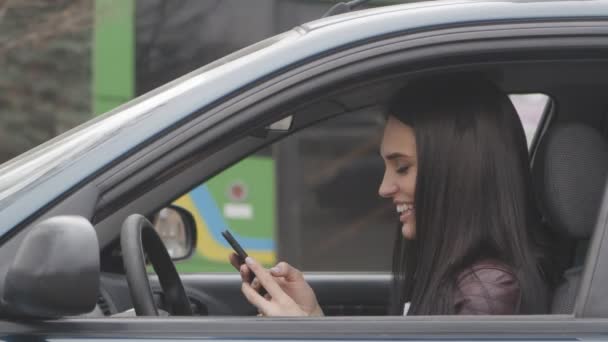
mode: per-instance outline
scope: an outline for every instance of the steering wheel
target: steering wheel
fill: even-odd
[[[159,312],[154,300],[145,265],[146,261],[145,257],[146,253],[158,277],[165,299],[168,311],[173,315],[189,316],[193,315],[191,306],[180,278],[170,257],[162,241],[150,222],[144,216],[137,214],[132,214],[124,221],[121,231],[121,242],[122,256],[130,292],[136,315],[141,316],[158,316]]]

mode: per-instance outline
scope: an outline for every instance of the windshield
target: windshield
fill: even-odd
[[[130,124],[143,119],[151,110],[163,104],[169,99],[191,88],[191,81],[208,72],[221,66],[269,47],[286,38],[300,35],[294,31],[288,32],[272,37],[240,50],[204,66],[107,113],[91,120],[13,159],[8,161],[0,166],[0,209],[11,203],[17,193],[47,176],[56,173],[80,156],[114,135],[122,128]]]

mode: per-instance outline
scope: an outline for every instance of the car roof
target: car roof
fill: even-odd
[[[462,25],[528,21],[542,21],[608,18],[608,0],[585,1],[440,1],[390,6],[354,12],[314,21],[297,27],[283,34],[252,46],[195,71],[123,106],[94,121],[75,129],[0,167],[0,234],[4,234],[31,215],[117,159],[165,130],[194,115],[207,106],[274,73],[324,53],[393,34],[432,28],[451,27]]]
[[[408,29],[416,29],[432,26],[467,24],[478,22],[483,23],[489,23],[527,19],[552,20],[562,20],[580,18],[605,18],[608,13],[608,2],[604,0],[577,1],[565,0],[510,0],[441,0],[437,1],[427,1],[380,7],[346,13],[316,20],[300,26],[307,31],[313,31],[331,27],[342,30],[348,30],[350,41]]]

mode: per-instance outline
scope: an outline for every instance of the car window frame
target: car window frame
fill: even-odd
[[[161,322],[155,318],[94,319],[71,318],[55,321],[14,322],[0,321],[0,328],[8,335],[20,335],[34,334],[57,338],[86,336],[123,337],[141,337],[170,338],[175,335],[190,337],[229,337],[237,339],[263,338],[308,339],[313,340],[355,337],[372,339],[425,337],[440,338],[449,333],[470,337],[483,338],[508,331],[515,332],[510,338],[516,339],[533,334],[535,338],[579,338],[583,336],[592,337],[605,332],[608,327],[608,318],[594,316],[587,318],[584,308],[580,316],[565,315],[489,317],[399,317],[329,318],[321,319],[307,318],[274,318],[264,319],[247,317],[243,318],[169,318]],[[608,234],[604,234],[608,223],[608,205],[605,200],[602,206],[602,218],[596,230],[596,235],[590,254],[597,261],[588,267],[593,268],[601,264],[598,258],[608,253]],[[551,47],[559,46],[560,42],[567,46],[577,41],[579,47],[583,41],[593,46],[594,42],[593,37],[580,32],[580,36],[570,40],[560,37],[559,42],[552,40]],[[608,275],[602,275],[601,279],[594,279],[592,272],[586,271],[585,286],[597,291],[600,281],[608,279]],[[542,27],[530,28],[529,33],[535,33],[533,38],[522,38],[528,47],[537,45],[545,40],[535,35],[542,31]],[[328,56],[328,61],[319,60],[320,69],[329,68],[332,61]],[[553,27],[548,41],[560,32]],[[478,29],[477,38],[489,33]],[[470,45],[463,44],[462,48],[472,52]],[[387,51],[377,46],[376,54]],[[266,105],[272,108],[277,105],[267,101]],[[518,42],[511,37],[507,40],[512,44]],[[408,53],[413,54],[420,51],[414,49]],[[263,110],[261,103],[255,110]],[[512,46],[506,43],[501,47],[506,48]],[[429,54],[439,50],[428,49]],[[333,74],[325,77],[341,77]],[[275,86],[284,86],[279,81]],[[392,56],[385,56],[388,60]]]
[[[298,192],[297,185],[292,182],[283,180],[279,176],[276,181],[283,183],[277,187],[277,194],[282,200],[276,202],[277,228],[275,235],[277,237],[275,254],[279,256],[289,255],[286,259],[293,265],[310,274],[310,270],[302,265],[304,251],[299,246],[300,230],[293,228],[300,223],[290,219],[287,225],[291,228],[284,232],[279,228],[284,221],[282,217],[292,218],[296,215],[294,210],[300,210],[293,206],[291,198]],[[301,177],[298,168],[292,166],[288,170],[280,171],[283,167],[296,164],[295,160],[299,158],[293,153],[293,144],[300,144],[293,140],[288,131],[285,137],[268,145],[266,148],[270,147],[274,149],[275,145],[287,153],[281,153],[281,158],[288,158],[287,162],[281,162],[276,165],[277,174],[288,174],[290,179]],[[538,120],[528,145],[531,152],[535,146],[534,144],[539,134],[546,126],[550,120],[547,116],[552,115],[553,98],[546,94],[532,91],[520,92],[508,93],[509,97],[516,96],[541,95],[546,99],[537,114]],[[301,135],[302,132],[319,126],[323,126],[335,116],[308,126],[296,133]],[[376,269],[371,271],[353,270],[348,273],[388,272],[388,269]],[[189,271],[181,274],[204,274],[210,272],[202,270],[200,271]],[[252,153],[235,162],[233,166],[256,154]],[[519,117],[523,123],[523,113],[515,106]],[[336,116],[346,116],[353,115],[353,112],[346,112]],[[199,188],[211,180],[207,180],[194,187]],[[330,127],[325,130],[340,129],[339,127]],[[344,270],[327,270],[327,271],[344,272]],[[354,111],[366,113],[367,109]],[[190,192],[184,192],[180,197],[190,194]],[[220,176],[226,169],[213,176]],[[231,268],[222,272],[232,272]],[[383,108],[377,108],[379,112]],[[312,270],[313,273],[320,270]],[[288,248],[282,246],[284,243]],[[225,264],[229,265],[227,259]],[[292,147],[288,148],[286,144]],[[285,215],[286,211],[290,213]],[[174,202],[173,204],[180,205]]]

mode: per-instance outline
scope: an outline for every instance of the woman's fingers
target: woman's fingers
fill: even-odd
[[[259,278],[255,278],[251,283],[252,288],[258,292],[259,293],[262,288],[262,284],[261,283],[258,279]]]
[[[229,255],[229,260],[233,267],[237,270],[239,270],[241,265],[243,264],[241,259],[240,258],[236,253],[233,253]]]
[[[268,315],[272,304],[264,298],[256,291],[252,288],[250,284],[243,282],[241,288],[244,295],[249,302],[257,308],[258,312],[264,315]]]
[[[275,266],[270,269],[271,274],[276,277],[283,277],[290,281],[300,280],[304,280],[301,272],[297,269],[289,264],[285,262],[280,262]]]
[[[243,282],[251,283],[252,273],[249,268],[245,265],[244,264],[240,266],[240,274]]]
[[[243,281],[247,282],[251,282],[251,273],[248,267],[243,264],[241,258],[235,253],[233,253],[229,255],[229,260],[233,267],[240,272],[241,277]]]
[[[306,316],[310,314],[306,311],[285,292],[283,290],[278,282],[285,282],[286,277],[275,277],[267,270],[253,259],[248,256],[245,261],[252,277],[255,277],[251,284],[243,281],[241,289],[248,302],[256,307],[258,311],[264,316]],[[262,288],[268,292],[264,294],[260,294],[257,290]]]
[[[265,310],[268,310],[265,305],[270,304],[262,296],[247,283],[243,283],[241,286],[241,291],[249,303],[250,303],[257,308],[259,313],[264,314]]]
[[[250,270],[254,273],[256,277],[267,292],[271,296],[276,299],[282,298],[286,295],[277,283],[271,274],[252,258],[247,256],[246,263]],[[259,299],[263,299],[261,295]],[[249,286],[253,291],[254,289]]]

